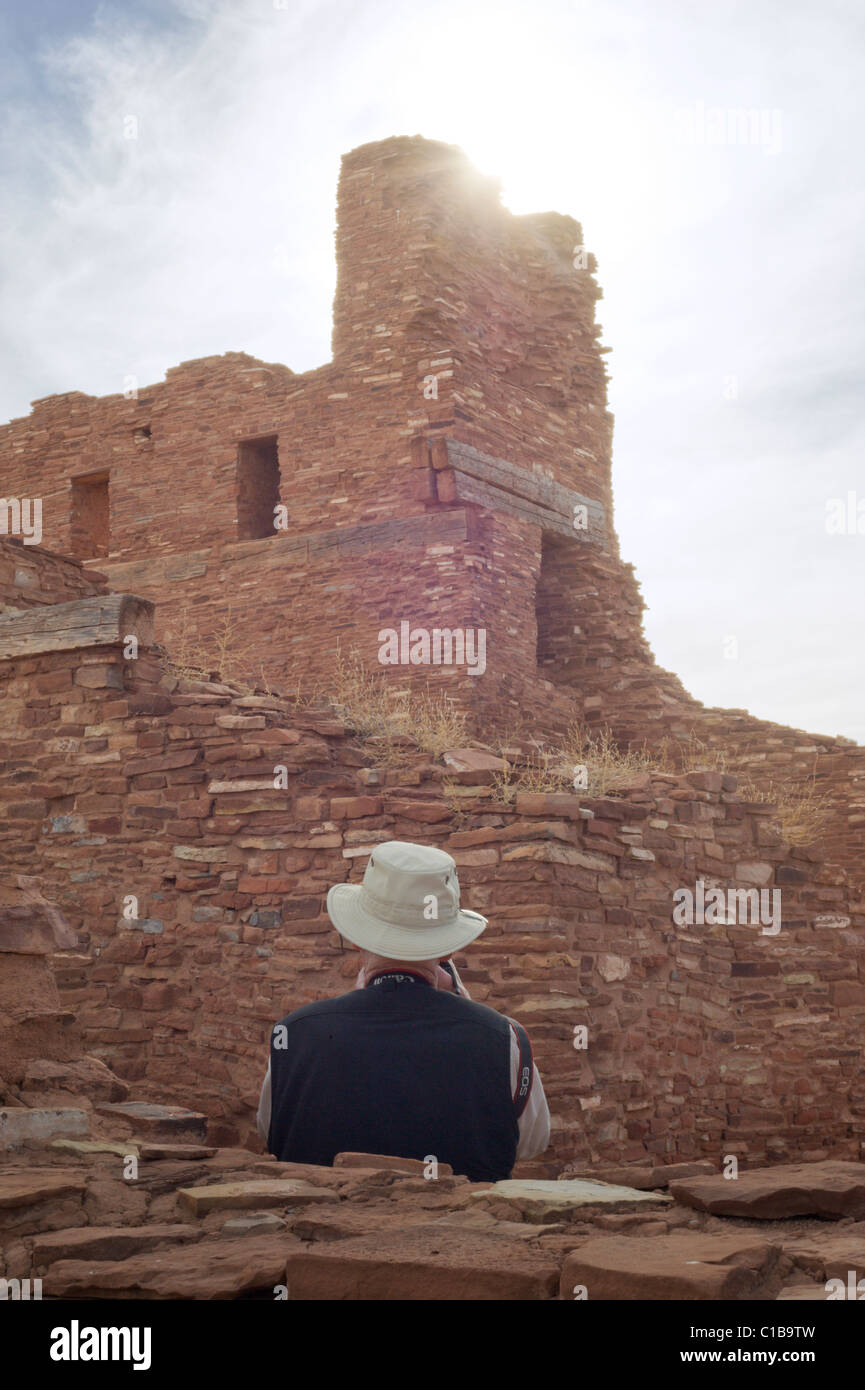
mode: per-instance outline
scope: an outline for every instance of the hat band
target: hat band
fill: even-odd
[[[456,907],[447,915],[439,915],[433,919],[424,919],[420,908],[407,906],[401,907],[389,900],[379,899],[372,893],[367,885],[363,883],[359,896],[359,903],[369,914],[389,924],[411,928],[426,928],[427,926],[447,924],[457,921],[460,908]],[[441,909],[441,902],[436,898],[440,913]]]

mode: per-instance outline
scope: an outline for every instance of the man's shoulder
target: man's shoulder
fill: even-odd
[[[351,1012],[363,991],[352,990],[344,994],[310,1002],[290,1012],[279,1020],[280,1024],[287,1026],[305,1019],[309,1019],[334,1013]]]
[[[509,1030],[509,1023],[506,1017],[487,1005],[445,991],[423,990],[423,997],[431,1009],[440,1013],[449,1013],[458,1021],[467,1022],[503,1033]],[[362,1014],[375,1006],[376,1000],[372,990],[350,990],[345,994],[311,1002],[292,1011],[279,1020],[280,1024],[288,1027],[306,1021],[336,1015],[357,1013]]]
[[[498,1031],[503,1032],[507,1030],[509,1026],[507,1018],[493,1008],[478,1001],[469,1000],[451,993],[442,993],[439,997],[447,1001],[446,1007],[452,1008],[454,1012],[461,1011],[474,1022],[480,1025],[494,1028]]]

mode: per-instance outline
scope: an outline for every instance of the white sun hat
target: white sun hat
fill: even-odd
[[[480,936],[488,920],[476,912],[460,909],[460,891],[455,861],[443,849],[391,840],[376,847],[370,855],[361,884],[337,884],[328,891],[327,912],[339,933],[358,947],[384,957],[407,961],[420,961],[446,958]]]

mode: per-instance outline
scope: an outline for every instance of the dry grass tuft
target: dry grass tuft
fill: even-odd
[[[713,770],[734,775],[738,781],[737,792],[745,801],[775,805],[784,841],[793,846],[806,846],[814,843],[827,828],[831,814],[831,799],[816,790],[816,755],[810,779],[803,783],[792,783],[768,775],[762,778],[744,755],[737,757],[729,750],[706,744],[692,731],[687,743],[679,754],[678,761],[682,771]]]
[[[513,800],[518,792],[579,792],[591,798],[614,795],[632,785],[641,774],[666,770],[666,765],[645,747],[635,751],[619,748],[608,729],[590,733],[575,723],[559,744],[534,749],[525,757],[515,760],[509,751],[512,740],[502,741],[498,750],[507,763],[506,770],[494,775],[494,786],[499,799],[508,802]]]
[[[188,610],[184,609],[173,623],[169,620],[164,642],[167,669],[180,680],[186,682],[216,682],[230,686],[241,695],[263,694],[284,700],[298,709],[321,703],[318,688],[307,690],[298,682],[277,692],[271,686],[258,655],[259,645],[255,639],[243,635],[244,629],[229,605],[217,628],[205,638],[192,627]]]
[[[434,695],[426,691],[399,690],[382,674],[368,671],[357,650],[353,648],[348,655],[337,652],[333,695],[329,704],[357,737],[370,744],[370,750],[381,764],[397,767],[421,751],[437,759],[446,749],[461,746],[468,739],[466,719],[447,695]]]

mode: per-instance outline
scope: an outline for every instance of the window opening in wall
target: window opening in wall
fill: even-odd
[[[242,441],[238,447],[237,472],[237,534],[240,539],[262,538],[276,534],[274,511],[279,502],[280,477],[278,456],[277,435]]]
[[[134,429],[133,436],[136,443],[144,442],[151,439],[151,425],[145,425]]]
[[[103,557],[109,554],[109,473],[105,471],[71,479],[71,510],[70,515],[71,549],[73,556],[80,559]]]

